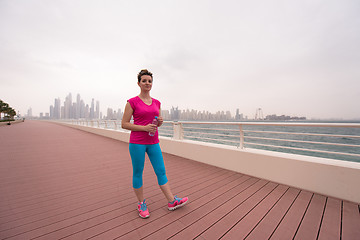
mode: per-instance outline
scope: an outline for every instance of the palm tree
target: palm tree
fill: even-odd
[[[0,116],[2,112],[3,113],[7,113],[8,109],[9,109],[9,105],[1,100],[0,101]],[[4,117],[5,119],[5,114]]]
[[[8,120],[14,120],[14,116],[16,116],[16,111],[12,108],[8,105],[10,104],[3,102],[5,101],[0,100],[0,119],[1,117],[1,113],[4,113],[4,119],[6,118]]]
[[[12,108],[10,108],[8,112],[8,114],[10,117],[10,119],[14,120],[14,116],[16,115],[16,111]]]
[[[5,103],[0,99],[0,121],[1,119],[1,114],[3,111],[3,107]]]
[[[10,121],[8,122],[8,125],[11,125],[11,121],[10,123],[11,120],[14,120],[14,116],[16,115],[16,111],[12,108],[7,106],[4,111],[4,113],[7,115],[3,118],[6,118],[6,120]]]
[[[10,110],[10,108],[8,104],[7,104],[3,107],[4,119],[7,119],[8,121],[9,117],[8,114]]]

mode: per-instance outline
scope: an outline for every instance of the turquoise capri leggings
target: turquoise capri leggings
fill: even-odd
[[[166,174],[164,162],[160,146],[159,144],[147,145],[139,144],[135,144],[129,143],[129,150],[132,161],[133,171],[133,188],[137,189],[143,186],[143,174],[145,159],[145,153],[147,153],[157,177],[158,183],[160,185],[165,185],[168,181]]]

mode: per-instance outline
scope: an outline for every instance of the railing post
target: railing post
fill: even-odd
[[[117,130],[117,123],[115,119],[114,124],[114,130]]]
[[[183,127],[182,123],[176,122],[174,122],[173,125],[174,131],[173,136],[175,140],[183,140],[184,136],[183,131]]]
[[[100,123],[99,122],[101,121],[97,120],[97,127],[100,128]]]
[[[107,121],[106,119],[104,123],[105,125],[105,129],[107,129]]]
[[[243,127],[240,123],[239,127],[240,133],[240,146],[239,146],[242,150],[244,147],[244,136]]]

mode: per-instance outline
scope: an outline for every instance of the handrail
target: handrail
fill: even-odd
[[[256,131],[244,130],[244,132],[248,132],[265,133],[270,133],[281,134],[298,135],[303,135],[318,136],[335,137],[347,137],[351,136],[353,138],[360,138],[360,136],[352,135],[342,135],[324,134],[306,133],[287,132],[267,131]]]
[[[278,139],[276,138],[254,137],[247,136],[247,138],[258,139],[270,140],[277,141],[282,141],[293,142],[304,143],[319,144],[328,145],[343,146],[356,147],[360,147],[360,145],[343,144],[335,143],[329,142],[331,143],[325,142],[307,141],[296,140],[290,139]]]
[[[232,137],[237,137],[237,138],[241,136],[239,135],[230,135],[220,134],[214,133],[200,132],[190,132],[187,134],[195,133],[199,133],[205,135],[221,136]]]
[[[270,147],[276,147],[288,149],[292,149],[296,150],[307,151],[318,152],[323,153],[338,154],[342,155],[355,156],[360,157],[360,154],[355,154],[339,152],[327,151],[318,150],[303,148],[288,147],[284,146],[279,146],[263,144],[251,143],[249,143],[247,144],[258,145]]]
[[[226,140],[222,139],[218,139],[208,138],[194,137],[193,136],[190,138],[198,139],[213,140],[215,140],[225,142],[237,143],[237,141]]]
[[[330,154],[335,155],[343,155],[355,157],[360,157],[360,127],[360,123],[315,123],[293,122],[206,122],[184,121],[175,122],[171,121],[164,121],[163,127],[159,129],[159,134],[169,136],[174,139],[180,140],[184,139],[194,139],[202,141],[234,145],[242,149],[251,148],[253,145],[255,148],[264,147],[277,150],[282,149],[286,149],[306,152],[306,151]],[[120,120],[83,120],[69,120],[74,124],[82,125],[119,131],[128,131],[121,128]],[[333,133],[324,133],[319,130],[323,128],[335,129],[342,128],[346,129],[349,128],[359,129],[353,131],[349,134],[345,134],[334,131]],[[298,127],[313,128],[317,130],[316,132],[299,132],[298,129],[291,127]],[[321,149],[321,146],[331,146],[340,149],[340,151],[331,151],[328,149]],[[269,137],[268,135],[277,135],[275,134],[293,136],[293,138],[278,138],[273,136]],[[341,139],[336,142],[326,140],[328,137]],[[190,125],[208,125],[209,128],[189,126]],[[292,146],[283,146],[281,142],[293,143]],[[280,130],[271,130],[272,127],[285,127]],[[305,144],[312,144],[313,149],[309,149]],[[246,128],[256,128],[261,127],[266,128],[263,130]],[[220,128],[216,126],[227,126],[230,128]],[[286,128],[292,128],[291,131],[286,131]],[[317,138],[315,139],[305,139],[303,138]],[[360,158],[354,160],[360,162]],[[315,146],[320,144],[319,148]]]
[[[211,128],[200,128],[188,127],[184,127],[185,131],[187,129],[204,130],[208,130],[221,131],[233,131],[237,132],[235,130],[231,129],[225,129],[213,128],[209,129]]]
[[[268,126],[282,126],[286,125],[291,126],[306,126],[327,127],[347,127],[358,128],[360,127],[360,123],[310,123],[280,122],[230,122],[205,122],[185,121],[179,121],[179,123],[186,124],[204,124],[225,125],[246,125],[251,126],[249,125],[254,125],[261,126],[259,125]]]
[[[314,144],[345,148],[357,148],[355,151],[360,153],[360,144],[354,144],[323,141],[305,140],[302,138],[311,137],[325,138],[329,137],[336,138],[360,139],[360,130],[358,135],[352,135],[325,133],[315,133],[311,132],[307,133],[301,132],[293,132],[282,129],[284,131],[254,130],[245,130],[244,127],[257,127],[261,126],[266,128],[273,127],[306,127],[319,129],[320,128],[360,128],[360,124],[356,123],[312,123],[288,122],[284,123],[272,122],[195,122],[191,122],[178,122],[183,125],[184,125],[185,137],[192,139],[198,139],[204,141],[224,142],[235,143],[238,147],[242,148],[254,146],[268,147],[276,149],[285,149],[306,152],[306,151],[336,155],[343,155],[357,157],[356,161],[360,161],[360,154],[349,152],[340,152],[321,149],[309,149],[304,146],[300,147],[296,146],[285,146],[280,144],[276,144],[276,142],[284,142],[300,144]],[[271,134],[279,134],[292,136],[303,139],[292,139],[268,137],[265,136]],[[185,125],[212,125],[213,127],[209,128],[189,127]],[[225,126],[238,126],[238,129],[231,129],[217,128],[216,125]],[[252,142],[251,139],[261,141],[272,142],[272,144],[261,142]],[[225,133],[238,132],[239,135],[224,134]],[[252,136],[253,132],[255,134],[259,134],[262,136]],[[235,138],[240,139],[237,141],[231,140],[230,139]],[[222,131],[223,134],[220,133],[215,131]]]

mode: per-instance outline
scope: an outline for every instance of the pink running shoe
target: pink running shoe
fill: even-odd
[[[150,215],[145,202],[145,198],[144,201],[139,203],[138,202],[138,206],[139,216],[142,218],[148,218]]]
[[[174,199],[174,201],[168,203],[168,208],[171,212],[172,211],[176,209],[185,205],[188,201],[188,197],[181,198],[177,198],[177,196],[175,196]]]

